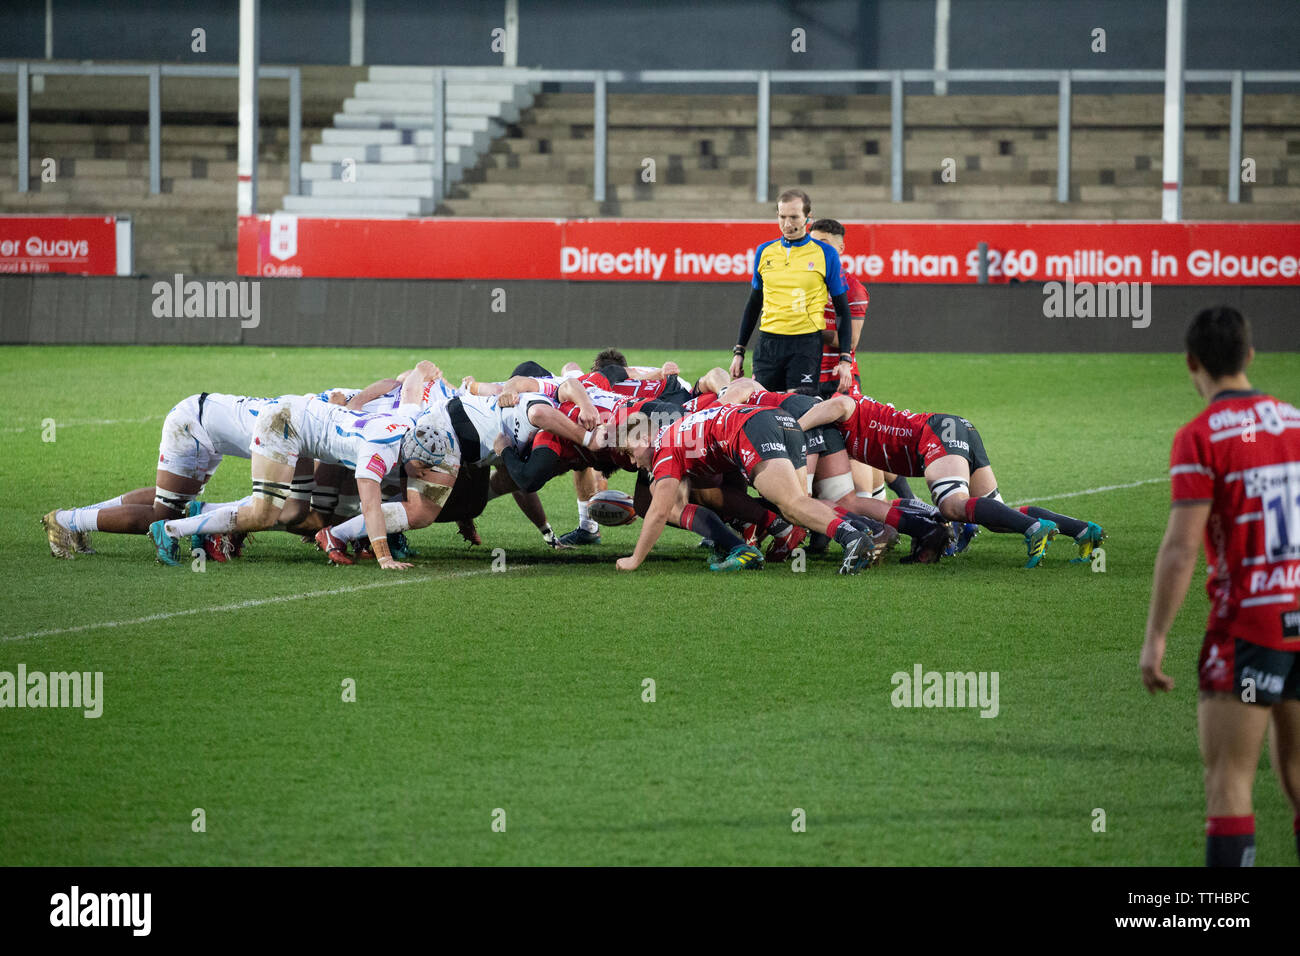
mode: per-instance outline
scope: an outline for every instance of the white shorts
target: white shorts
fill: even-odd
[[[254,430],[250,452],[275,462],[295,467],[302,449],[302,432],[309,396],[285,396],[261,410]]]
[[[211,440],[199,421],[199,396],[195,395],[187,398],[172,408],[165,419],[160,440],[158,469],[182,477],[205,482],[209,479],[222,460],[222,455],[215,451]]]

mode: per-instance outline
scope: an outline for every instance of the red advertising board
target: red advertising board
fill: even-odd
[[[779,236],[775,222],[626,220],[336,219],[279,215],[241,218],[239,229],[239,274],[260,276],[661,281],[742,281],[752,273],[756,246]],[[988,243],[989,281],[1136,281],[1178,285],[1300,285],[1300,223],[1022,222],[920,222],[846,223],[845,269],[867,282],[972,283],[978,281],[979,243]]]
[[[129,268],[119,268],[119,261],[129,262],[129,254],[123,257],[119,242],[119,229],[127,223],[114,217],[14,216],[0,215],[0,274],[46,274],[57,273],[110,276],[129,272]]]

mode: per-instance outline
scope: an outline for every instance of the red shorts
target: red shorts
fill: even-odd
[[[1300,700],[1300,652],[1275,649],[1233,637],[1224,632],[1206,632],[1198,664],[1200,691],[1232,694],[1245,702],[1269,705],[1285,700]]]

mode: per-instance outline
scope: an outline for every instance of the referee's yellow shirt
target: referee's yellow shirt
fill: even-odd
[[[759,322],[759,331],[780,335],[798,335],[821,331],[824,307],[831,296],[847,292],[839,256],[835,249],[827,243],[806,236],[794,242],[782,238],[763,243],[756,251],[752,287],[763,292],[763,306]]]

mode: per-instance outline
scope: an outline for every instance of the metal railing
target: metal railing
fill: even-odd
[[[163,77],[214,78],[237,78],[240,70],[236,65],[180,65],[160,64],[139,66],[49,63],[34,61],[0,62],[0,73],[17,73],[17,112],[18,192],[29,192],[30,158],[30,78],[34,75],[115,76],[148,77],[148,86],[150,192],[157,195],[161,190],[161,86]],[[289,83],[289,193],[296,195],[300,188],[301,144],[301,70],[297,67],[263,67],[258,70],[259,79],[287,79]]]
[[[771,84],[865,84],[890,84],[891,201],[902,202],[904,198],[904,95],[906,83],[1055,83],[1059,92],[1057,202],[1070,202],[1070,168],[1071,97],[1074,83],[1164,83],[1164,70],[1061,70],[1019,69],[760,71],[752,70],[644,71],[540,70],[502,67],[493,74],[502,81],[592,84],[594,96],[593,200],[604,203],[607,192],[607,85],[621,83],[666,84],[753,84],[756,89],[756,202],[770,202]],[[1230,87],[1228,202],[1239,203],[1244,83],[1300,84],[1300,71],[1187,70],[1184,74],[1185,83],[1228,83]],[[435,202],[445,197],[441,162],[445,149],[445,109],[441,108],[447,73],[457,68],[435,68],[434,77],[435,99],[433,140]]]

